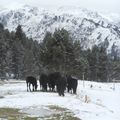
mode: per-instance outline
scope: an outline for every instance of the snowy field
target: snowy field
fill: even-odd
[[[45,115],[49,115],[53,113],[47,108],[47,106],[52,105],[54,105],[69,109],[71,111],[75,114],[75,116],[81,119],[82,120],[120,120],[120,114],[119,116],[120,110],[120,83],[116,83],[115,86],[115,90],[113,90],[113,83],[102,83],[90,82],[86,81],[85,83],[85,87],[83,87],[83,81],[79,81],[79,83],[77,91],[77,95],[74,95],[69,93],[65,93],[65,97],[59,97],[57,93],[43,92],[37,91],[39,92],[27,92],[26,89],[26,84],[24,81],[20,81],[10,80],[11,81],[0,82],[0,108],[18,108],[22,110],[22,111],[34,116],[37,116],[44,117]],[[92,83],[93,87],[91,89],[90,87]]]

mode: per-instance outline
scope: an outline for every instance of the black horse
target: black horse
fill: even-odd
[[[40,85],[40,89],[42,89],[42,91],[47,91],[48,78],[48,76],[47,75],[43,73],[44,74],[41,74],[39,81]]]
[[[53,72],[55,73],[50,73],[48,76],[48,84],[50,91],[53,91],[51,92],[55,91],[56,81],[57,83],[58,78],[60,78],[60,73],[58,72]]]
[[[56,90],[60,96],[64,96],[65,88],[66,90],[66,86],[67,80],[66,82],[66,77],[63,76],[65,75],[63,75],[59,72],[55,72],[48,75],[49,82],[48,80],[48,85],[50,89],[50,90],[55,91],[55,86],[56,88]]]
[[[73,94],[76,94],[78,84],[78,80],[77,79],[72,77],[71,75],[67,75],[67,85],[68,93],[70,90],[72,94],[73,91]]]
[[[33,91],[35,91],[37,90],[37,81],[35,77],[29,76],[26,78],[27,90],[27,91],[31,91],[31,87],[30,87],[32,83]]]
[[[60,75],[57,80],[56,85],[58,94],[60,95],[58,96],[64,96],[65,88],[66,90],[66,85],[67,81],[65,76],[64,75]]]

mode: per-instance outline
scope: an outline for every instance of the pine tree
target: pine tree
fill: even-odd
[[[74,70],[74,75],[78,76],[80,79],[83,79],[83,76],[86,76],[87,79],[87,74],[88,62],[83,53],[82,49],[80,45],[80,41],[76,40],[76,42],[75,40],[73,46],[74,54],[73,52],[74,59],[72,60],[74,63],[72,66],[73,72]]]
[[[24,39],[25,35],[22,29],[21,25],[18,25],[16,29],[15,35],[15,39],[18,39],[22,41]]]
[[[6,72],[6,51],[7,53],[6,49],[6,45],[4,43],[4,39],[2,37],[0,40],[0,77],[4,77]]]
[[[99,58],[98,69],[98,76],[97,76],[99,80],[99,81],[103,82],[107,82],[108,76],[108,69],[106,68],[108,68],[107,64],[108,66],[107,62],[108,64],[107,51],[106,53],[106,48],[101,46],[99,49],[99,56],[98,60]]]
[[[93,46],[89,60],[90,72],[90,80],[94,81],[98,81],[98,68],[99,56],[98,58],[99,54],[99,49],[96,45],[94,46]]]
[[[25,50],[24,45],[25,47],[25,42],[24,42],[26,39],[26,37],[23,31],[22,30],[21,26],[19,24],[18,27],[16,29],[14,40],[12,46],[12,69],[14,70],[12,70],[15,76],[15,79],[18,79],[22,77],[22,75],[24,64],[23,63],[25,54]]]
[[[6,61],[7,47],[7,45],[6,42],[7,44],[4,32],[4,28],[2,24],[0,24],[0,77],[5,77],[6,73],[7,66]]]
[[[119,75],[120,71],[120,59],[114,59],[114,61],[111,57],[109,60],[109,68],[107,69],[109,69],[108,73],[109,77],[108,75],[109,79],[108,77],[109,81],[110,82],[114,80],[120,80],[120,73]]]
[[[60,29],[56,30],[55,31],[53,35],[51,33],[47,33],[44,39],[42,45],[41,43],[42,48],[41,55],[41,61],[43,62],[44,66],[48,66],[48,68],[54,70],[52,71],[57,71],[66,72],[69,67],[70,69],[71,63],[72,58],[71,56],[73,55],[72,46],[73,48],[72,44],[73,44],[71,39],[70,38],[69,33],[65,30],[63,29],[59,30]]]

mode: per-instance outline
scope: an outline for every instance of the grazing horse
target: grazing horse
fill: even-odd
[[[27,90],[27,91],[31,91],[30,85],[32,84],[33,90],[34,91],[38,90],[37,89],[37,82],[36,78],[32,77],[33,76],[29,76],[26,78]]]
[[[55,86],[56,88],[56,89],[58,93],[60,96],[64,96],[64,92],[66,88],[66,82],[67,84],[66,77],[64,76],[59,72],[55,72],[48,75],[48,77],[49,81],[48,79],[48,85],[50,89],[50,90],[55,91]]]
[[[60,79],[61,75],[59,72],[53,72],[55,73],[50,73],[48,76],[48,84],[50,91],[53,91],[51,92],[55,91],[55,87],[57,83],[58,79]]]
[[[48,78],[48,76],[47,75],[43,73],[43,75],[42,73],[39,80],[40,86],[40,90],[42,87],[42,91],[47,91]]]
[[[71,75],[67,75],[67,85],[68,93],[70,91],[74,93],[72,94],[76,94],[76,92],[78,84],[78,80],[77,79],[72,77]]]
[[[59,95],[60,96],[64,96],[65,88],[66,90],[66,85],[67,81],[65,76],[61,75],[58,77],[56,84],[57,90],[57,91]]]

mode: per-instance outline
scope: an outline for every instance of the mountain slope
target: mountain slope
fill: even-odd
[[[25,6],[21,8],[14,10],[4,10],[0,11],[0,22],[2,22],[6,28],[7,28],[12,31],[16,28],[18,24],[21,24],[24,30],[28,37],[32,37],[34,40],[38,40],[39,41],[43,40],[46,31],[55,32],[53,31],[57,28],[64,28],[69,31],[72,37],[77,40],[80,40],[83,47],[84,48],[90,48],[94,45],[104,45],[108,48],[108,52],[111,52],[111,49],[113,45],[115,46],[115,50],[119,52],[120,46],[120,28],[111,23],[106,19],[105,19],[98,14],[98,13],[90,11],[86,9],[77,8],[73,7],[62,7],[58,9],[51,10],[47,10],[42,8],[38,8],[29,6]]]

